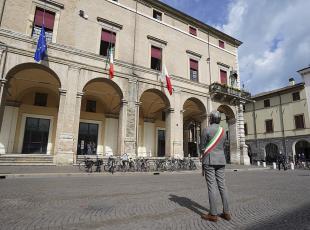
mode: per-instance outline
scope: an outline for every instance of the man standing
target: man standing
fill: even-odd
[[[285,162],[286,164],[286,159],[284,155],[283,155],[281,151],[279,152],[281,153],[279,153],[277,161],[278,161],[278,169],[280,170],[282,164],[284,170],[286,170],[286,166]]]
[[[226,161],[224,152],[225,136],[225,131],[219,124],[221,120],[221,116],[218,111],[214,111],[210,113],[209,120],[210,126],[204,129],[202,134],[201,147],[201,153],[202,165],[204,172],[205,178],[207,183],[209,200],[210,212],[206,214],[201,215],[201,218],[211,221],[216,222],[218,218],[216,203],[216,182],[221,196],[223,207],[223,212],[220,216],[226,220],[229,221],[231,218],[228,204],[226,187],[225,184],[225,167]]]

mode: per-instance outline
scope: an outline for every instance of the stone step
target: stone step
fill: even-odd
[[[55,165],[53,162],[53,156],[39,155],[31,154],[27,155],[17,154],[7,154],[5,155],[1,155],[0,158],[0,165]]]
[[[29,163],[8,163],[0,162],[0,166],[56,166],[56,164],[50,163],[31,163],[33,162]]]

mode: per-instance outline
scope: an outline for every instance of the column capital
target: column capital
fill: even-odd
[[[84,92],[77,92],[76,98],[77,97],[78,98],[82,98],[82,97],[84,94]]]
[[[3,86],[7,83],[7,80],[5,79],[0,79],[0,83],[2,87]]]
[[[170,113],[174,113],[175,109],[174,111],[174,108],[168,108],[166,111]]]
[[[121,104],[123,105],[127,105],[128,103],[129,102],[125,99],[121,99]]]
[[[67,91],[68,90],[64,89],[59,88],[59,92],[61,96],[66,96]]]
[[[136,101],[135,103],[135,107],[136,106],[138,107],[142,105],[142,102],[138,101]]]

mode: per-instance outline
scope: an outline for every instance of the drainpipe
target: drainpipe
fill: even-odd
[[[285,156],[286,156],[286,160],[288,156],[287,155],[286,144],[286,140],[284,127],[284,123],[282,109],[282,101],[281,94],[277,95],[279,96],[280,102],[279,113],[281,125],[282,138],[282,142]]]
[[[2,25],[2,21],[5,7],[6,1],[7,0],[4,0],[4,1],[1,7],[1,11],[0,12],[1,12],[0,17],[0,28]]]

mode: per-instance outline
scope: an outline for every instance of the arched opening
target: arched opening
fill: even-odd
[[[295,145],[295,150],[296,156],[300,158],[301,156],[302,158],[302,154],[304,155],[304,159],[306,160],[310,160],[310,144],[309,142],[305,140],[300,140],[302,141],[298,141]]]
[[[170,107],[169,101],[164,93],[158,90],[154,89],[151,89],[144,91],[140,98],[139,119],[138,156],[151,157],[162,157],[166,156],[166,141],[167,137],[166,132],[166,118],[168,110]]]
[[[237,139],[236,141],[237,133],[237,129],[235,115],[233,111],[229,106],[225,105],[220,105],[217,110],[221,113],[221,121],[220,125],[226,130],[226,134],[225,138],[226,138],[224,149],[226,160],[227,163],[231,163],[233,161],[237,162],[240,160],[238,159],[232,159],[233,156],[236,156],[237,152]]]
[[[277,161],[277,157],[279,153],[279,150],[277,145],[272,143],[270,143],[265,146],[266,158],[266,164],[272,164],[272,163]]]
[[[120,89],[117,84],[107,79],[94,79],[85,86],[83,90],[84,95],[82,99],[81,106],[80,120],[78,134],[77,155],[118,155],[118,145],[119,115],[121,107],[121,101],[123,97],[122,91]]]
[[[42,65],[31,63],[27,63],[16,66],[8,72],[7,77],[8,82],[5,87],[4,99],[4,108],[0,139],[1,144],[0,149],[1,153],[36,154],[52,154],[54,150],[59,101],[59,89],[61,85],[59,78],[52,70]]]
[[[202,124],[207,119],[206,115],[206,111],[205,107],[201,101],[195,98],[190,98],[185,101],[185,102],[183,106],[183,146],[184,156],[198,157],[199,155],[199,149],[202,129],[204,128]]]

